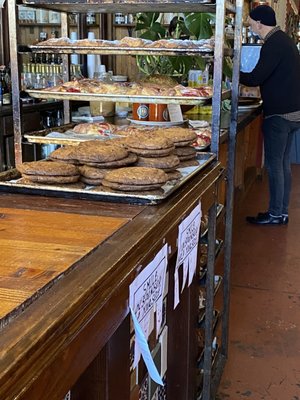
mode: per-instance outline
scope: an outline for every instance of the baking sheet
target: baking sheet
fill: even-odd
[[[31,89],[26,91],[31,97],[43,99],[69,100],[88,101],[100,101],[123,102],[139,103],[170,104],[193,104],[195,105],[204,103],[212,98],[212,96],[203,97],[197,96],[151,96],[129,95],[104,94],[88,93],[60,92],[56,92],[52,91]]]
[[[193,176],[213,161],[216,156],[212,153],[204,153],[198,152],[196,158],[197,166],[177,168],[182,174],[182,178],[176,181],[168,181],[160,190],[144,192],[121,192],[110,190],[102,186],[87,186],[81,190],[67,185],[63,186],[36,184],[21,183],[20,179],[6,180],[6,173],[0,174],[0,192],[5,192],[27,194],[33,194],[45,196],[72,198],[77,198],[102,201],[106,201],[133,204],[145,204],[154,205],[163,201],[189,180]]]
[[[78,46],[74,45],[66,46],[44,46],[33,45],[29,46],[34,52],[43,53],[52,53],[73,54],[73,53],[80,54],[98,54],[103,55],[107,54],[122,55],[172,55],[195,55],[203,53],[211,53],[214,51],[212,47],[199,46],[198,48],[158,48],[142,47],[108,46]]]

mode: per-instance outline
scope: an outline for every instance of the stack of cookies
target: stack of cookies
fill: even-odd
[[[198,137],[192,129],[177,127],[175,128],[161,129],[155,132],[161,135],[172,141],[175,147],[174,154],[179,158],[180,162],[186,161],[188,160],[192,160],[196,158],[196,151],[192,144],[195,140]]]
[[[32,162],[26,162],[20,165],[16,168],[21,172],[23,178],[25,178],[25,182],[33,183],[50,184],[66,184],[78,182],[80,175],[79,171],[77,167],[71,164],[57,162],[37,161]]]
[[[157,168],[162,170],[168,174],[169,180],[174,179],[178,179],[182,176],[176,169],[179,165],[180,161],[178,157],[173,154],[175,147],[172,141],[160,135],[150,132],[144,133],[135,134],[122,143],[133,153],[138,154],[138,159],[136,163],[137,166],[149,168]]]
[[[121,168],[108,172],[102,182],[102,185],[111,189],[121,191],[132,191],[136,192],[145,191],[150,191],[158,189],[162,186],[167,182],[169,178],[165,172],[161,170],[156,168],[136,167],[128,167],[126,168]]]
[[[104,142],[95,140],[82,142],[77,146],[70,146],[62,147],[56,150],[49,155],[49,160],[58,160],[61,162],[79,165],[80,180],[86,184],[93,185],[100,185],[108,169],[123,167],[135,163],[137,159],[137,156],[126,149],[116,145],[109,141]]]

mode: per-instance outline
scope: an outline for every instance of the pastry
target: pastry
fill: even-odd
[[[166,171],[171,171],[178,166],[180,162],[179,158],[175,155],[172,154],[164,157],[153,158],[145,157],[139,157],[136,166],[141,166],[153,168],[158,168],[162,169]]]
[[[123,168],[111,171],[106,174],[105,178],[102,182],[102,185],[109,187],[113,189],[127,191],[137,191],[152,190],[160,188],[163,184],[167,182],[168,178],[167,174],[163,171],[159,169],[154,168],[136,167],[131,167],[129,168]]]

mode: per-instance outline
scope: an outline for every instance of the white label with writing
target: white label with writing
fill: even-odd
[[[181,107],[179,104],[168,104],[168,108],[169,116],[171,122],[181,122],[183,121],[183,117]]]
[[[188,285],[192,284],[193,277],[196,271],[197,261],[198,246],[200,230],[201,218],[202,214],[201,209],[201,204],[199,203],[189,215],[183,220],[178,229],[178,233],[177,246],[178,246],[177,257],[174,276],[174,310],[180,301],[179,288],[179,270],[180,266],[183,266],[183,279],[181,291],[182,292],[186,284],[187,278],[188,275]]]

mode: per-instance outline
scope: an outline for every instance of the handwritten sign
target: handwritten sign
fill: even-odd
[[[179,268],[183,265],[183,279],[181,292],[184,290],[188,275],[188,285],[191,284],[196,270],[197,264],[198,245],[199,239],[202,212],[201,211],[201,204],[199,203],[189,215],[183,220],[178,229],[178,240],[177,238],[178,247],[177,258],[174,275],[174,310],[180,302],[179,287]]]
[[[168,258],[168,246],[166,243],[156,256],[136,278],[129,287],[129,303],[130,307],[133,311],[146,339],[148,339],[150,332],[151,311],[156,311],[156,335],[160,331],[162,320],[162,314],[163,298]],[[139,360],[140,352],[136,344],[134,366],[136,366]]]

